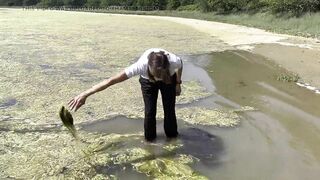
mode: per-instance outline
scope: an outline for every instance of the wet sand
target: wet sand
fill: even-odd
[[[268,59],[274,61],[274,62],[292,72],[294,72],[301,76],[303,82],[308,83],[316,87],[320,88],[320,51],[315,49],[304,48],[300,48],[295,46],[288,46],[277,44],[261,44],[254,47],[253,51],[254,53],[262,55]]]

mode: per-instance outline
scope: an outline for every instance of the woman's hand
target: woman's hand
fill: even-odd
[[[176,96],[180,96],[181,92],[181,85],[180,84],[176,84]]]
[[[75,97],[71,100],[69,101],[68,105],[71,111],[72,110],[77,111],[83,104],[84,106],[87,96],[83,94],[81,94]]]

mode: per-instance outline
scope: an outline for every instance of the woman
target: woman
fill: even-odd
[[[144,128],[146,141],[153,141],[156,137],[156,113],[158,93],[160,89],[164,112],[164,128],[166,136],[170,138],[177,137],[178,133],[177,128],[177,123],[175,111],[175,106],[176,96],[179,96],[181,92],[181,78],[183,66],[182,60],[177,56],[163,49],[153,48],[144,52],[137,62],[128,67],[120,73],[106,80],[101,82],[72,99],[69,103],[70,108],[75,111],[85,104],[86,98],[95,93],[104,90],[110,86],[126,80],[136,75],[140,75],[139,81],[141,85],[145,108]]]

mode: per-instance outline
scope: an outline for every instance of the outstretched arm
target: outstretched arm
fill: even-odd
[[[128,78],[125,72],[124,71],[120,73],[105,80],[101,82],[87,90],[83,92],[77,96],[70,100],[68,104],[70,109],[76,111],[83,105],[84,105],[87,97],[105,89],[115,84],[119,83],[128,79]]]

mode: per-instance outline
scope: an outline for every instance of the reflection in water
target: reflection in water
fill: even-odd
[[[219,161],[218,157],[223,151],[223,143],[221,138],[206,131],[198,128],[188,128],[186,129],[181,129],[180,132],[179,138],[182,142],[183,146],[182,148],[177,150],[177,152],[187,154],[189,154],[199,159],[200,159],[200,161],[206,165],[217,165]]]

